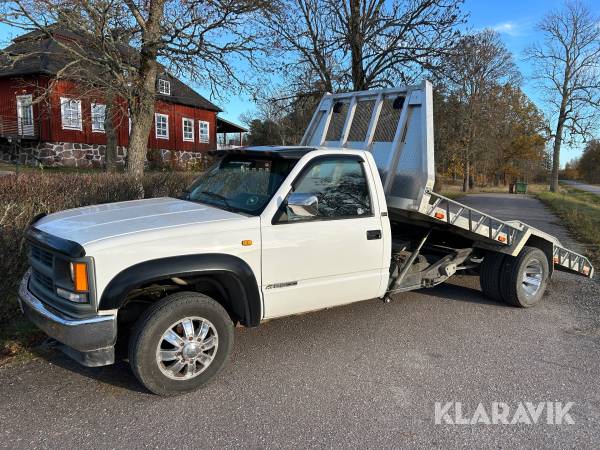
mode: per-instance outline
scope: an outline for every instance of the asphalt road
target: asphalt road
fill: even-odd
[[[560,182],[574,187],[578,189],[596,194],[600,195],[600,186],[598,185],[592,185],[581,183],[576,181],[568,180],[560,180]]]
[[[139,385],[124,363],[100,369],[84,369],[60,354],[43,352],[36,361],[0,369],[0,446],[8,448],[205,448],[238,447],[254,448],[355,447],[382,448],[597,448],[600,441],[600,283],[558,272],[542,305],[525,311],[491,302],[481,296],[476,278],[464,276],[437,288],[399,295],[390,305],[374,300],[324,311],[272,321],[256,329],[236,329],[236,344],[230,364],[215,381],[203,390],[175,398],[160,398],[148,393]],[[514,412],[519,402],[575,402],[570,410],[574,425],[435,425],[434,403],[460,401],[468,418],[481,401],[489,412],[491,402],[506,402]],[[522,196],[484,195],[469,197],[468,202],[481,209],[531,221],[550,232],[561,231],[557,222],[537,201]]]

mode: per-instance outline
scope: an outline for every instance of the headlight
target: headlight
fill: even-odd
[[[88,303],[88,297],[87,293],[75,293],[62,288],[57,288],[56,291],[59,296],[68,300],[72,302],[81,303]]]
[[[68,289],[57,287],[56,294],[61,297],[72,302],[81,303],[88,303],[88,294],[89,288],[87,263],[83,262],[71,262],[69,267],[70,273],[70,278],[73,284],[73,289]]]

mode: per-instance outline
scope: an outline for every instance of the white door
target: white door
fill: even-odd
[[[270,221],[262,220],[262,285],[264,300],[265,318],[287,315],[373,298],[379,294],[382,278],[383,253],[384,249],[381,218],[372,196],[373,190],[365,176],[364,162],[358,157],[347,155],[318,157],[308,163],[294,182],[292,190],[296,193],[314,194],[319,200],[317,216],[310,218],[297,217],[285,206]]]
[[[17,97],[17,116],[18,134],[24,136],[34,136],[33,112],[32,99],[32,95],[22,95]]]

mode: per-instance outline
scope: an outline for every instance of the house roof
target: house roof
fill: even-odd
[[[0,77],[18,77],[37,74],[54,76],[69,63],[72,59],[56,39],[74,40],[79,38],[74,33],[61,31],[56,33],[54,39],[48,37],[40,31],[34,31],[14,39],[12,44],[5,48],[0,55]],[[180,80],[168,73],[163,66],[163,72],[158,75],[158,79],[168,80],[170,84],[170,95],[156,93],[156,98],[162,101],[190,106],[220,113],[220,108],[199,94]]]
[[[240,125],[239,125],[220,117],[217,117],[216,125],[217,127],[217,133],[241,133],[248,132],[248,129]]]

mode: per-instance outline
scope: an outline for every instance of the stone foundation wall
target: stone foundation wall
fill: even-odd
[[[32,143],[22,143],[16,151],[7,144],[0,145],[0,161],[14,163],[17,158],[20,164],[28,165],[39,165],[56,167],[103,168],[105,161],[105,152],[106,146],[101,144],[87,144],[63,142],[34,142]],[[206,166],[209,162],[210,157],[205,153],[199,152],[160,150],[149,150],[147,157],[148,166],[179,168],[183,169]],[[126,160],[127,148],[122,146],[117,146],[117,165],[124,165]]]

